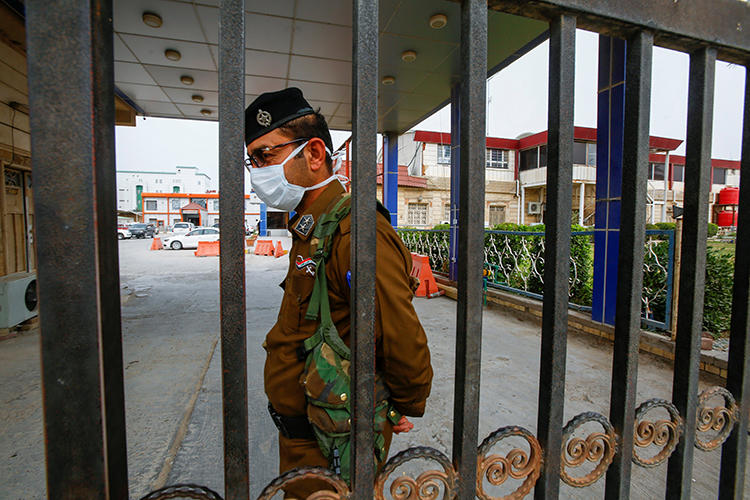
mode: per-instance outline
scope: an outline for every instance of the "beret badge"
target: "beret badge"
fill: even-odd
[[[256,116],[256,119],[259,125],[263,127],[267,127],[272,123],[272,118],[270,113],[261,109],[259,109]]]

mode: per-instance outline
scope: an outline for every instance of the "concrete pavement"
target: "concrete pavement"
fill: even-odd
[[[188,482],[203,484],[223,493],[219,327],[218,257],[196,258],[191,251],[148,251],[151,240],[120,241],[123,326],[129,477],[131,498],[137,498],[165,483]],[[0,458],[0,499],[45,498],[43,442],[38,333],[32,332],[0,343]],[[540,327],[487,309],[483,317],[483,344],[479,440],[500,426],[519,425],[536,432]],[[249,255],[246,260],[247,278],[248,381],[251,496],[255,497],[276,474],[277,450],[275,429],[267,415],[262,385],[263,338],[275,320],[282,293],[278,285],[285,273],[287,260]],[[415,306],[424,325],[432,351],[435,379],[425,418],[414,419],[415,429],[409,434],[395,437],[392,454],[409,446],[429,445],[451,457],[456,302],[443,297],[434,299],[415,299]],[[568,341],[565,421],[584,411],[597,411],[607,416],[611,365],[611,343],[570,335]],[[672,367],[641,353],[638,386],[638,402],[655,397],[670,398]],[[693,498],[716,498],[720,452],[695,451]],[[666,465],[651,470],[633,466],[632,498],[663,498]],[[603,498],[602,479],[589,488],[575,489],[562,484],[562,498]],[[720,383],[719,379],[702,378],[702,387]],[[514,483],[495,491],[508,494]]]

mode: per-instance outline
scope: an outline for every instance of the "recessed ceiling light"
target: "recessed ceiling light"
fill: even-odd
[[[193,102],[200,103],[204,101],[204,97],[201,95],[199,95],[195,94],[197,95],[192,95],[192,97],[191,97]]]
[[[142,19],[145,24],[153,28],[158,28],[162,26],[163,22],[161,16],[153,12],[147,12],[142,13]]]
[[[447,22],[447,16],[441,13],[437,13],[430,17],[429,22],[429,26],[434,29],[440,29],[446,26]]]
[[[213,112],[209,109],[203,109],[200,111],[201,115],[206,116],[210,116],[212,113]]]
[[[402,62],[403,61],[407,63],[411,63],[415,61],[417,57],[417,55],[416,51],[412,50],[405,50],[401,55]]]
[[[194,82],[194,78],[188,75],[184,75],[180,77],[180,80],[183,84],[188,85],[192,85]]]
[[[381,81],[382,84],[385,85],[393,85],[395,82],[395,77],[391,76],[384,76]]]
[[[181,53],[178,51],[174,49],[166,49],[164,53],[165,57],[170,60],[173,61],[179,61],[181,58]]]

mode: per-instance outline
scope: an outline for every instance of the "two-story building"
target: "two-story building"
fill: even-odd
[[[130,211],[139,213],[144,211],[143,202],[143,193],[205,193],[212,190],[212,182],[210,177],[195,166],[178,166],[172,171],[153,171],[117,170],[116,174],[117,186],[117,206],[119,211]]]
[[[168,192],[164,193],[146,192],[142,194],[143,204],[143,221],[161,227],[170,226],[177,222],[190,222],[198,226],[212,226],[220,223],[219,193],[213,191],[206,193],[190,193]],[[248,228],[255,228],[261,219],[261,213],[266,211],[261,209],[261,202],[255,194],[245,194],[245,223]],[[273,216],[271,222],[273,227],[280,224],[285,224],[285,220],[276,224]],[[287,214],[282,213],[282,218]]]

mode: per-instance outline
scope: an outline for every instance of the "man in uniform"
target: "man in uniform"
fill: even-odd
[[[288,273],[282,285],[284,293],[277,321],[263,343],[267,354],[264,373],[265,390],[269,401],[269,410],[279,430],[280,473],[302,466],[328,467],[328,462],[319,449],[306,415],[306,398],[299,380],[304,367],[304,358],[299,355],[301,344],[315,333],[318,323],[305,318],[317,271],[311,250],[313,230],[321,215],[330,212],[346,191],[333,170],[331,136],[323,116],[314,111],[297,87],[260,95],[245,111],[245,140],[249,157],[247,161],[254,191],[266,205],[297,213],[288,223],[293,237]],[[375,322],[376,366],[390,393],[390,403],[403,415],[422,417],[431,386],[432,370],[426,336],[412,305],[411,256],[386,218],[378,213],[377,222]],[[346,215],[332,239],[332,250],[325,267],[332,320],[344,343],[350,346],[350,239],[351,217]],[[287,488],[287,498],[303,498],[326,485],[318,481],[303,481]],[[387,423],[383,433],[386,441],[386,456],[393,432],[408,432],[413,426],[405,417],[392,427]]]

